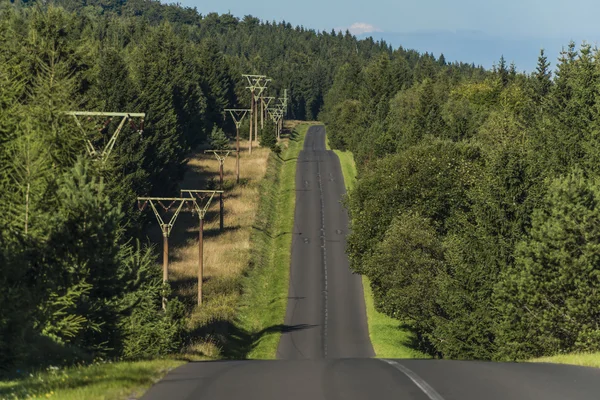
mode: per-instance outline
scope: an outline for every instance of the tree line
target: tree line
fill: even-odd
[[[596,351],[600,349],[600,168],[600,111],[600,51],[583,42],[579,47],[571,42],[562,52],[554,69],[542,50],[534,73],[520,73],[502,58],[490,72],[426,56],[413,66],[392,54],[382,54],[367,61],[352,60],[338,69],[332,87],[325,97],[323,115],[332,147],[354,152],[359,173],[356,186],[346,199],[353,225],[347,244],[353,270],[370,278],[378,309],[408,325],[416,334],[416,346],[434,356],[463,359],[512,360],[577,351]]]
[[[262,73],[274,77],[274,92],[287,87],[292,100],[288,111],[292,118],[315,119],[334,80],[335,71],[351,58],[365,61],[376,55],[392,52],[387,44],[370,40],[358,41],[349,34],[318,32],[284,23],[262,22],[251,15],[240,19],[228,14],[200,15],[193,9],[152,1],[58,0],[51,2],[22,1],[0,2],[0,201],[4,211],[0,223],[0,368],[9,369],[15,365],[42,365],[116,357],[145,358],[179,351],[187,340],[185,317],[190,311],[162,283],[155,250],[145,244],[144,226],[148,221],[136,207],[136,197],[174,195],[189,152],[212,133],[212,141],[224,141],[221,129],[230,134],[236,131],[223,113],[224,108],[247,108],[251,97],[241,73]],[[102,164],[86,156],[82,132],[67,111],[146,112],[142,135],[138,126],[125,126],[109,159]],[[119,122],[81,118],[82,127],[94,145],[103,147]],[[165,312],[160,309],[162,294],[171,297]],[[407,52],[407,58],[420,59],[417,52]],[[260,138],[269,147],[273,138]]]

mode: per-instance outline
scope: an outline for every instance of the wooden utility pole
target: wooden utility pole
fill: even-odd
[[[280,103],[277,105],[278,113],[278,139],[280,136],[281,131],[282,133],[283,127],[283,123],[285,114],[287,114],[288,102],[287,89],[285,89],[284,92],[284,97],[279,99]]]
[[[254,139],[258,141],[258,100],[266,88],[271,79],[269,79],[264,75],[246,75],[241,75],[246,78],[249,86],[245,88],[250,89],[251,95],[250,124],[249,147],[249,151],[250,155],[252,152],[253,130],[254,132]]]
[[[281,138],[280,135],[283,128],[283,117],[284,113],[282,104],[279,104],[274,107],[268,109],[269,114],[276,126],[276,132],[275,132],[278,140]]]
[[[268,108],[267,110],[269,114],[269,115],[275,124],[275,133],[278,140],[280,139],[280,128],[281,114],[281,110],[278,108]]]
[[[261,109],[261,114],[260,112],[261,120],[261,130],[264,129],[264,121],[263,117],[264,113],[264,103],[263,99],[264,93],[267,88],[267,86],[272,80],[268,78],[263,78],[258,81],[256,87],[258,94],[258,100],[260,101]],[[258,133],[257,135],[258,127],[258,115],[255,115],[255,139],[258,143]],[[256,111],[258,114],[258,103],[256,106]]]
[[[140,210],[143,210],[147,204],[150,204],[162,231],[163,239],[163,283],[168,282],[169,250],[169,246],[168,239],[177,218],[185,202],[194,201],[194,199],[174,198],[164,198],[142,197],[138,197],[138,206]],[[168,221],[162,218],[156,206],[159,205],[166,213],[175,205],[176,205],[174,213]],[[163,295],[162,304],[163,309],[166,309],[166,299]],[[167,207],[161,202],[166,201],[172,202]],[[142,205],[139,204],[143,201]]]
[[[225,112],[229,112],[236,126],[236,183],[240,184],[239,183],[240,179],[240,154],[239,133],[239,129],[244,118],[249,111],[252,111],[249,109],[225,109]]]
[[[270,97],[262,96],[261,99],[262,109],[262,113],[265,117],[268,116],[268,111],[267,111],[271,102],[271,101],[275,99],[275,97]],[[261,129],[264,129],[264,125],[262,121],[262,115],[261,117]]]
[[[256,84],[262,79],[267,77],[263,75],[249,75],[245,74],[241,76],[246,78],[249,86],[245,87],[250,90],[251,94],[250,122],[249,137],[249,154],[253,153],[252,152],[253,130],[255,112],[255,106],[256,96],[255,98],[256,90]]]
[[[85,144],[86,150],[89,156],[102,162],[106,161],[110,155],[121,132],[126,122],[129,121],[132,128],[137,131],[140,135],[143,133],[144,121],[146,114],[142,113],[103,112],[69,111],[64,113],[73,117],[82,133]],[[106,119],[99,131],[105,130],[115,117],[121,117],[121,121],[109,140],[104,146],[102,150],[96,148],[90,137],[90,133],[85,130],[78,117],[87,117],[89,119],[101,117],[105,117]],[[139,127],[133,121],[134,118],[141,118]]]
[[[249,154],[252,154],[253,136],[254,115],[255,111],[255,97],[254,90],[251,94],[251,109],[250,114],[249,135]]]
[[[205,153],[213,153],[218,161],[219,163],[220,187],[219,186],[220,192],[220,230],[222,233],[224,226],[224,212],[223,191],[224,169],[224,164],[226,159],[231,152],[231,150],[206,150]]]
[[[208,190],[181,190],[181,196],[187,195],[190,198],[187,200],[192,200],[196,211],[199,217],[199,250],[198,273],[198,288],[197,303],[200,307],[202,301],[203,271],[204,269],[203,256],[204,252],[203,239],[203,235],[204,219],[214,195],[218,193],[222,193],[222,191]]]

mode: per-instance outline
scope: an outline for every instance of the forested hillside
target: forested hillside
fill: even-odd
[[[368,40],[358,41],[349,34],[317,32],[283,22],[267,23],[250,16],[240,19],[230,15],[199,15],[195,10],[144,0],[120,1],[87,1],[59,0],[51,2],[20,1],[0,3],[0,199],[4,210],[0,225],[0,358],[1,366],[55,364],[104,357],[142,358],[179,351],[186,340],[183,318],[191,312],[162,283],[157,252],[145,245],[144,225],[148,222],[134,204],[138,196],[173,195],[189,152],[204,140],[215,126],[231,134],[235,131],[223,117],[224,107],[247,107],[250,100],[243,73],[263,73],[273,78],[272,95],[289,88],[289,118],[314,119],[321,111],[326,96],[341,65],[357,65],[359,70],[372,59],[388,60],[398,80],[395,90],[409,84],[408,76],[424,74],[433,62],[437,72],[444,61]],[[139,120],[125,126],[112,153],[105,164],[88,159],[81,130],[67,111],[146,112],[142,135]],[[81,120],[85,132],[97,132],[89,139],[100,148],[105,145],[119,121]],[[161,312],[161,295],[171,296],[166,312]]]
[[[191,313],[162,282],[156,251],[147,247],[143,228],[147,222],[134,204],[139,195],[173,195],[190,151],[203,142],[216,126],[231,135],[235,130],[223,116],[224,108],[248,107],[250,99],[242,73],[260,73],[272,76],[271,94],[289,89],[289,118],[324,120],[332,147],[352,151],[358,163],[358,183],[346,200],[353,221],[348,250],[354,270],[371,278],[378,309],[408,324],[417,334],[420,349],[441,357],[512,360],[557,353],[600,349],[599,256],[600,197],[599,154],[600,56],[590,45],[568,45],[555,69],[542,53],[537,72],[524,76],[503,61],[492,71],[401,48],[336,32],[318,32],[284,22],[265,22],[251,16],[201,15],[192,9],[145,0],[99,1],[57,0],[53,2],[0,2],[0,200],[5,214],[0,221],[0,367],[69,362],[99,357],[146,358],[180,351],[187,339],[183,320]],[[126,125],[106,164],[87,158],[80,130],[66,110],[146,112],[143,134],[136,125]],[[86,120],[83,128],[96,132],[93,142],[102,147],[118,123]],[[161,311],[161,295],[171,296],[166,312]]]
[[[441,68],[432,61],[412,74],[397,74],[397,65],[382,54],[365,65],[351,61],[339,69],[331,90],[327,95],[323,114],[332,147],[352,150],[358,161],[358,183],[347,199],[352,221],[349,249],[353,270],[370,277],[378,309],[408,324],[418,335],[420,348],[433,355],[451,358],[512,360],[568,352],[600,349],[600,207],[599,153],[600,53],[585,42],[578,50],[572,42],[562,53],[555,69],[541,51],[537,71],[529,75],[519,74],[501,58],[494,71],[487,72],[449,67]]]

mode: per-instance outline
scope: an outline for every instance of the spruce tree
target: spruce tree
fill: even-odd
[[[501,84],[503,87],[507,85],[509,81],[509,71],[506,64],[506,61],[503,55],[502,55],[499,61],[499,63],[497,69],[497,74]]]
[[[222,129],[218,128],[215,124],[212,129],[211,133],[209,137],[210,148],[216,150],[226,150],[230,149],[230,145],[229,138],[225,134]]]
[[[536,69],[535,76],[535,89],[537,100],[539,103],[547,96],[550,91],[552,84],[552,73],[549,68],[550,68],[550,63],[547,59],[544,49],[541,48]]]
[[[565,176],[549,182],[549,189],[542,206],[536,210],[533,217],[530,237],[519,244],[516,249],[514,268],[507,271],[498,289],[498,303],[504,317],[498,333],[501,342],[500,356],[509,359],[519,359],[575,351],[599,351],[600,335],[598,324],[600,320],[600,265],[598,261],[600,257],[600,181],[596,178],[586,178],[581,170],[577,169]]]

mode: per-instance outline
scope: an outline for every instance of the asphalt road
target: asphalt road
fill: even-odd
[[[373,399],[438,400],[600,400],[600,369],[546,364],[495,363],[439,360],[380,360],[371,358],[373,351],[368,336],[361,280],[350,273],[344,251],[344,238],[348,228],[347,216],[339,201],[344,191],[343,179],[338,160],[334,153],[325,150],[323,127],[313,127],[308,132],[304,148],[299,157],[296,181],[297,199],[288,306],[285,322],[287,327],[279,345],[277,361],[223,361],[190,363],[174,370],[150,389],[142,400],[240,399],[249,400],[344,400]]]
[[[291,327],[282,336],[277,353],[277,358],[286,360],[330,358],[361,358],[375,356],[369,338],[361,276],[351,274],[345,250],[349,223],[348,216],[340,200],[346,192],[339,159],[333,151],[327,151],[325,145],[325,128],[320,126],[310,128],[298,158],[296,177],[296,199],[295,222],[291,256],[289,296],[285,325]]]

